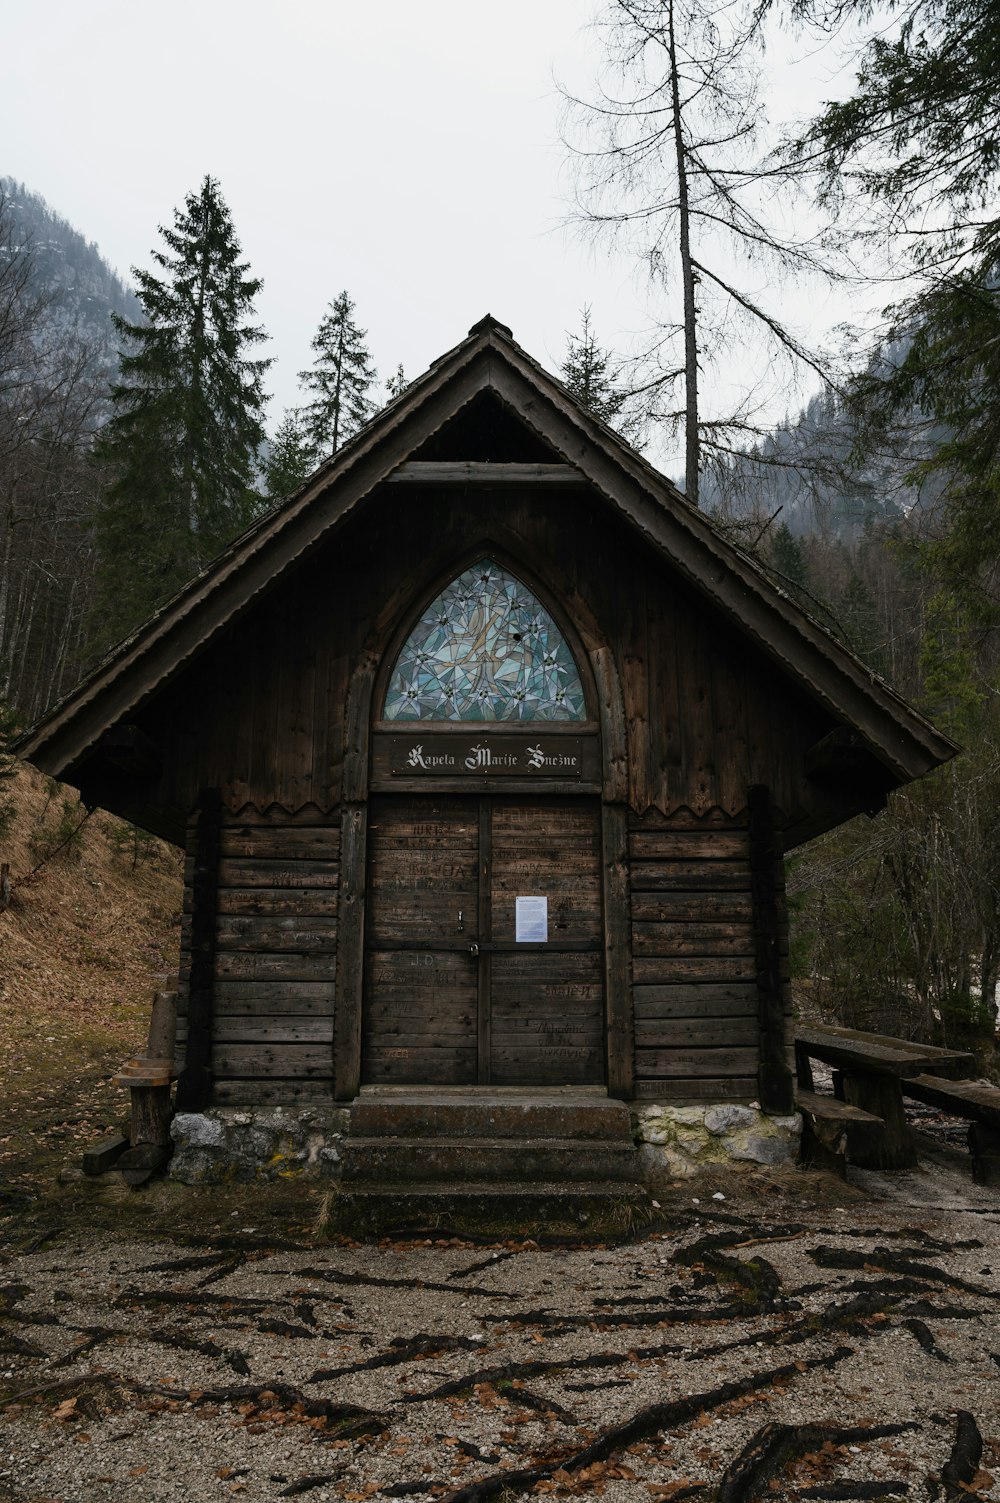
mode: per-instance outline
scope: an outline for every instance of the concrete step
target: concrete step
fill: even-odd
[[[377,1183],[382,1181],[451,1183],[465,1181],[557,1182],[562,1180],[592,1183],[603,1180],[636,1181],[638,1174],[637,1154],[630,1138],[594,1139],[513,1136],[506,1138],[432,1136],[422,1137],[359,1137],[352,1133],[343,1143],[343,1179],[345,1186],[359,1182]]]
[[[566,1097],[507,1093],[489,1094],[369,1094],[362,1093],[352,1105],[350,1133],[359,1137],[427,1138],[436,1136],[491,1139],[533,1138],[631,1141],[630,1113],[626,1103],[599,1096]]]

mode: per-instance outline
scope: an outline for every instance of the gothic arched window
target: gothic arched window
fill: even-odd
[[[567,642],[548,611],[518,579],[495,562],[485,557],[453,580],[424,611],[402,647],[390,677],[384,705],[384,720],[479,721],[581,721],[586,719],[586,702],[580,675]]]

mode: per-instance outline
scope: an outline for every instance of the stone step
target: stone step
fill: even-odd
[[[528,1094],[428,1094],[424,1093],[383,1095],[361,1093],[351,1107],[351,1134],[364,1138],[389,1137],[426,1138],[436,1136],[495,1139],[500,1138],[546,1138],[631,1141],[630,1113],[626,1103],[604,1097],[550,1097]]]
[[[551,1233],[559,1234],[618,1235],[631,1231],[651,1216],[649,1196],[641,1185],[616,1181],[536,1181],[458,1182],[447,1186],[434,1182],[385,1182],[344,1185],[337,1197],[332,1220],[342,1231],[362,1236],[417,1226],[428,1229],[472,1227],[480,1236],[494,1231],[498,1235]]]
[[[434,1135],[425,1137],[359,1137],[353,1134],[343,1144],[343,1183],[393,1181],[410,1183],[420,1181],[449,1184],[460,1181],[507,1181],[526,1182],[571,1180],[590,1183],[602,1180],[634,1181],[638,1174],[638,1157],[631,1139],[524,1138],[494,1138]]]

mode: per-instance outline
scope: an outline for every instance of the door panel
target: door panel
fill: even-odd
[[[362,1043],[363,1079],[370,1083],[474,1084],[477,1078],[478,968],[469,946],[477,931],[479,816],[478,800],[374,799],[370,808],[365,1005]]]
[[[490,905],[492,950],[490,1013],[490,1080],[496,1084],[598,1084],[604,1081],[604,1030],[599,808],[593,801],[574,800],[546,804],[495,800],[491,824]],[[545,945],[518,946],[515,937],[515,900],[518,894],[548,898],[548,940]]]
[[[599,805],[589,799],[544,801],[484,796],[372,800],[370,820],[363,1077],[367,1082],[518,1085],[601,1084],[605,1079],[604,1019]],[[515,929],[515,901],[518,895],[547,898],[548,940],[539,944],[518,944]]]
[[[604,1048],[602,956],[598,953],[536,950],[529,953],[495,953],[492,958],[491,1037],[491,1081],[495,1084],[599,1084],[604,1082]]]

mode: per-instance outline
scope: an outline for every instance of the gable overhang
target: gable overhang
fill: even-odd
[[[477,396],[490,393],[559,457],[563,483],[573,477],[596,493],[679,575],[832,716],[880,770],[888,788],[920,776],[952,757],[958,749],[767,578],[752,558],[731,544],[672,484],[580,404],[516,344],[506,327],[486,318],[458,347],[442,357],[275,511],[266,515],[100,664],[91,675],[21,739],[14,750],[47,773],[74,782],[104,736],[134,716],[191,662],[319,545],[329,541],[383,481],[415,478],[412,455]]]

